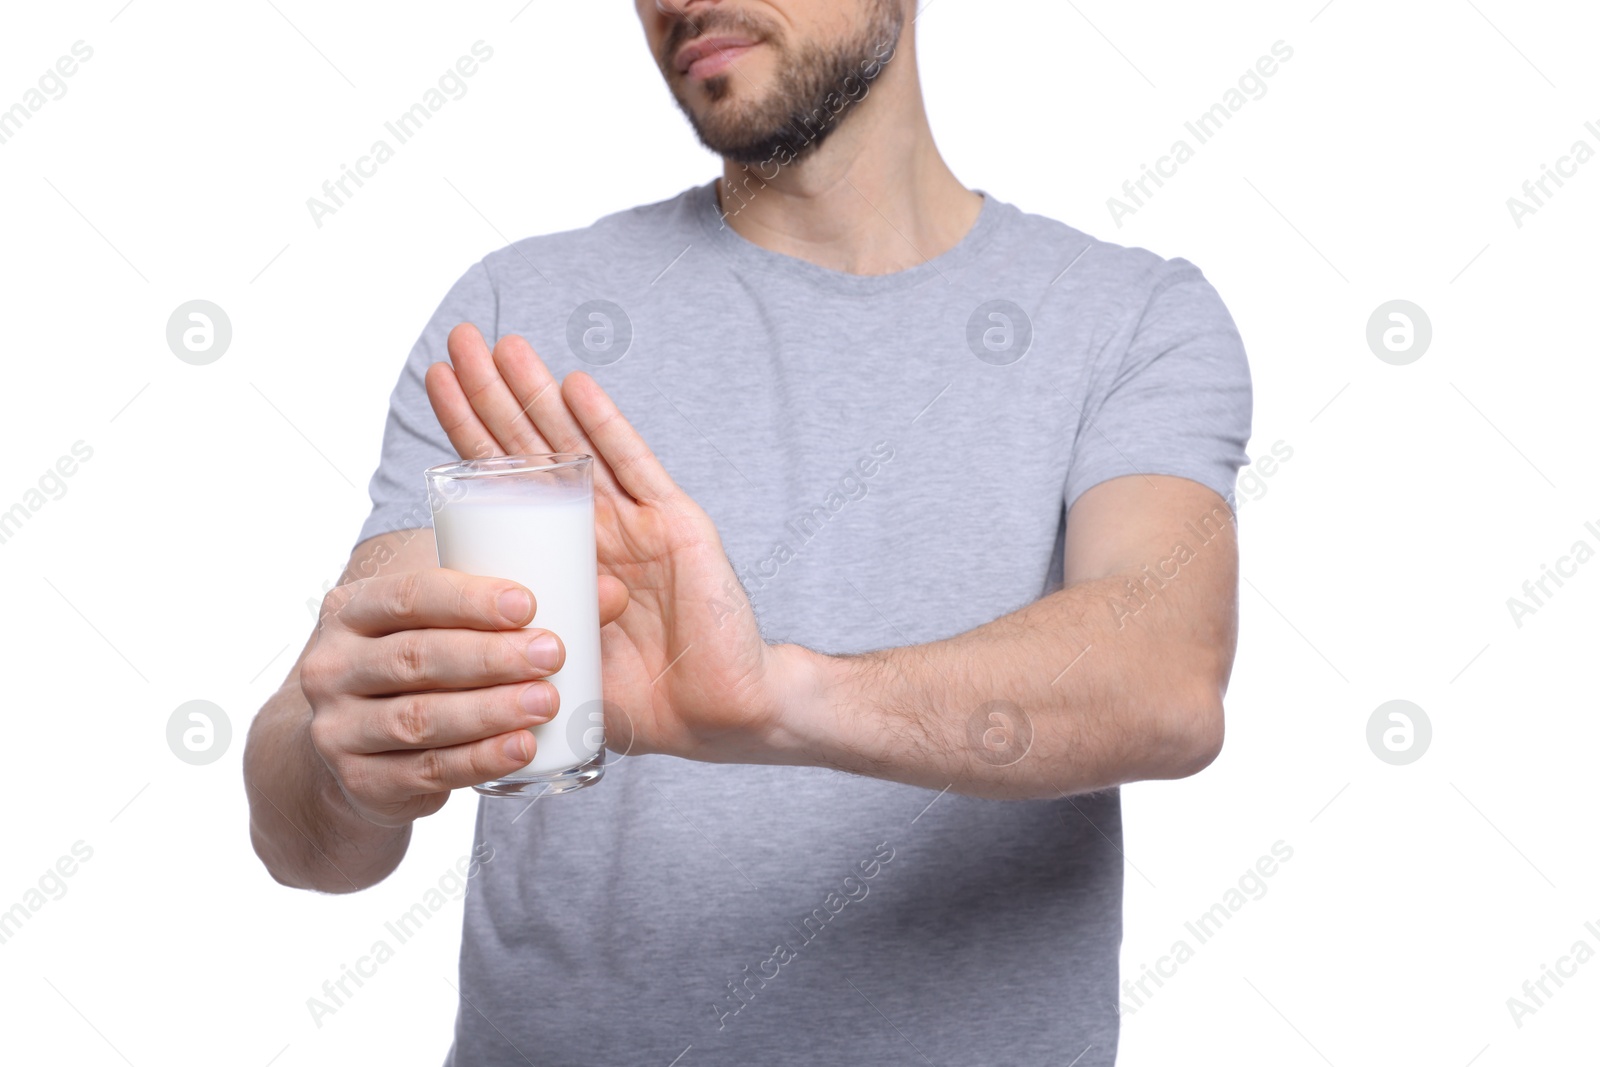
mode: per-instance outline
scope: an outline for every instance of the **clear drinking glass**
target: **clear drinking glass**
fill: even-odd
[[[514,774],[474,787],[482,795],[525,796],[571,792],[601,779],[605,762],[593,488],[593,458],[579,453],[506,456],[460,461],[430,468],[425,472],[440,566],[470,574],[513,580],[531,590],[537,607],[531,626],[555,632],[566,648],[564,667],[549,678],[561,697],[554,719],[531,729],[537,745],[532,762]]]

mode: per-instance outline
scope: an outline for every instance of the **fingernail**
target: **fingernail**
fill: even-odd
[[[503,744],[503,751],[507,758],[515,761],[519,764],[526,764],[532,759],[528,751],[529,734],[521,732],[507,739]]]
[[[529,596],[525,591],[513,589],[504,592],[498,597],[497,605],[503,616],[509,620],[519,622],[527,618],[531,609],[531,602]]]
[[[528,642],[526,656],[530,663],[536,667],[547,670],[555,670],[559,664],[561,652],[559,643],[555,637],[548,633],[542,633]]]
[[[534,684],[525,687],[519,695],[519,705],[528,713],[547,719],[553,714],[552,690],[547,684]]]

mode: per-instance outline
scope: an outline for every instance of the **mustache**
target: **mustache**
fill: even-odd
[[[759,40],[775,39],[778,35],[776,26],[741,9],[714,7],[693,18],[681,16],[673,20],[664,39],[657,61],[662,70],[670,75],[675,74],[672,59],[684,45],[698,37],[722,34],[745,36]]]

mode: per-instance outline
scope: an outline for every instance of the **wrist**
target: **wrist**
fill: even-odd
[[[819,653],[796,644],[771,645],[774,662],[775,715],[764,739],[768,761],[781,765],[843,767],[842,754],[850,750],[851,742],[846,731],[847,717],[841,713],[849,690],[851,671],[848,659]]]

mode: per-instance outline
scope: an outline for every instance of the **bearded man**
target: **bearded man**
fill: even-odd
[[[399,372],[366,521],[345,574],[293,671],[255,720],[246,756],[254,845],[273,876],[292,886],[343,893],[379,882],[402,861],[413,825],[458,789],[502,778],[533,758],[532,726],[552,720],[564,645],[539,625],[537,588],[439,568],[421,471],[460,457],[582,452],[595,457],[599,596],[610,769],[594,787],[531,802],[481,796],[464,929],[452,1064],[1112,1064],[1117,1048],[1123,863],[1119,784],[1193,775],[1218,755],[1238,621],[1233,489],[1250,431],[1251,386],[1241,338],[1218,295],[1194,264],[1108,243],[960,184],[936,150],[919,88],[911,0],[637,0],[649,50],[699,138],[725,160],[721,177],[667,200],[490,252],[451,288]]]

